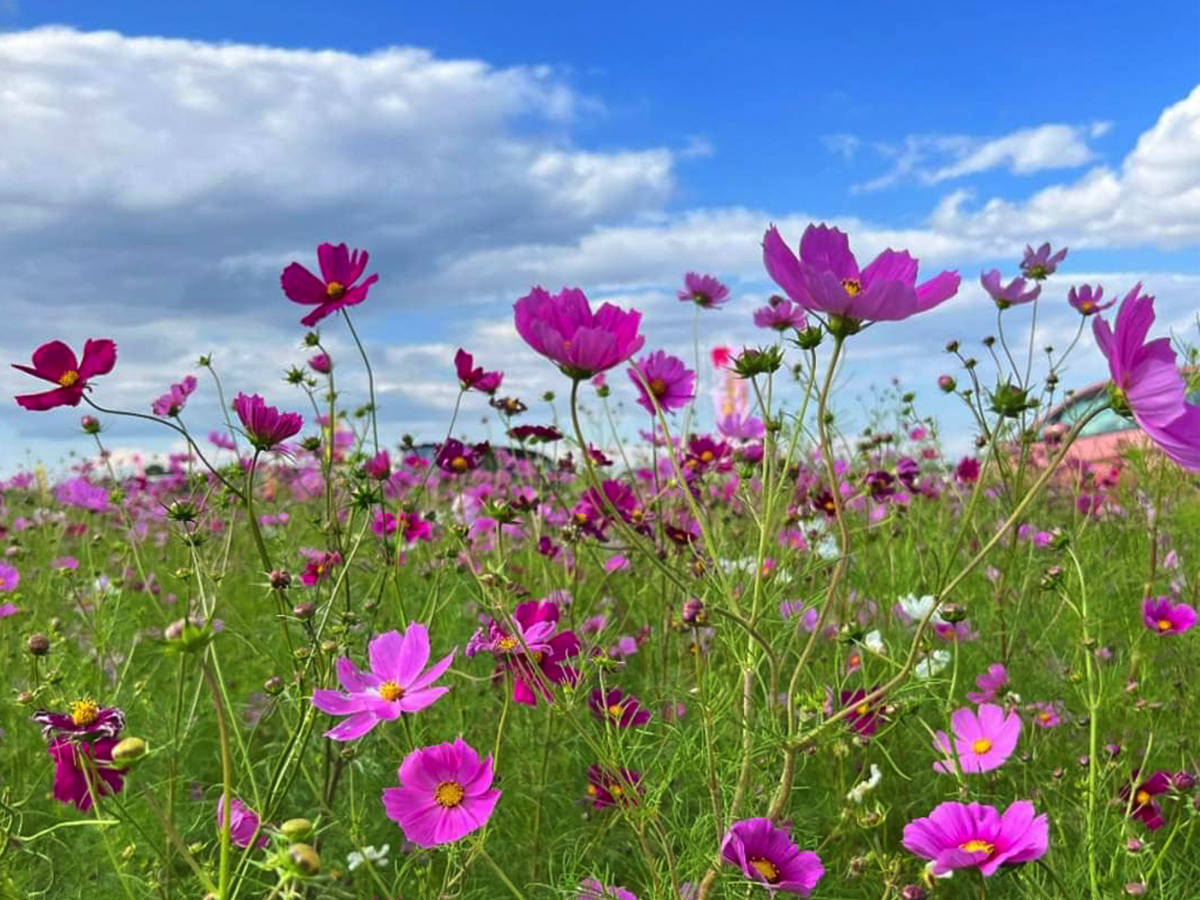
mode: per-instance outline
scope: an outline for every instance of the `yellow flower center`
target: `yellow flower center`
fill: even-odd
[[[1045,711],[1038,714],[1038,719],[1043,722],[1049,722],[1052,718],[1050,713]]]
[[[445,809],[454,808],[460,805],[464,799],[465,793],[462,785],[456,781],[445,781],[437,785],[434,794],[434,798],[437,804]]]
[[[332,281],[326,284],[326,291],[327,297],[331,300],[337,300],[344,296],[346,292],[346,287],[341,283],[336,281]]]
[[[710,462],[714,459],[714,455],[713,451],[709,450],[704,450],[700,455],[700,459],[704,462]]]
[[[1151,795],[1145,789],[1136,791],[1135,798],[1139,805],[1144,805],[1151,801]]]
[[[657,398],[663,397],[667,391],[667,386],[665,381],[661,378],[655,378],[649,381],[649,387],[652,394]]]
[[[595,797],[598,793],[597,787],[593,784],[588,783],[586,790],[586,793],[590,796]]]
[[[70,707],[70,716],[73,723],[76,727],[85,727],[95,724],[99,717],[99,707],[95,701],[88,699],[73,701]]]
[[[1161,619],[1157,621],[1157,627],[1160,632],[1171,631],[1173,626],[1171,621],[1166,619]]]
[[[466,471],[469,467],[469,463],[465,457],[459,456],[453,459],[451,463],[451,468],[457,472],[461,472]]]
[[[981,738],[971,743],[971,748],[972,752],[978,755],[984,754],[991,750],[993,746],[993,742],[989,739],[985,738]]]
[[[1080,303],[1079,307],[1082,312],[1090,312],[1094,309],[1096,304],[1091,301],[1084,301]]]
[[[855,279],[844,279],[841,283],[845,290],[851,296],[855,296],[861,293],[862,288],[860,280]]]
[[[612,784],[609,788],[610,793],[616,798],[620,798],[623,794],[623,790],[619,784]]]
[[[65,371],[59,378],[58,383],[63,387],[70,387],[77,383],[80,377],[78,371],[73,369]]]
[[[624,707],[618,703],[614,703],[608,707],[608,712],[611,717],[619,719],[623,715]]]
[[[511,651],[517,646],[518,642],[514,637],[508,636],[501,638],[496,645],[503,651]]]
[[[855,713],[860,716],[865,716],[869,711],[869,707],[867,703],[863,703],[855,708]]]
[[[400,700],[405,694],[404,688],[399,685],[394,681],[388,681],[384,682],[379,688],[379,694],[382,699],[390,702]]]
[[[750,865],[769,883],[773,884],[779,882],[779,870],[772,862],[760,857],[754,857],[749,860]]]
[[[544,654],[540,651],[536,651],[531,654],[532,661],[536,664],[540,664],[544,658]]]
[[[980,852],[990,854],[994,852],[995,848],[993,844],[983,840],[977,839],[973,839],[961,844],[959,849],[972,853]]]

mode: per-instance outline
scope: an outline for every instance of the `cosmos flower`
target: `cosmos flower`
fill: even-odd
[[[348,657],[339,658],[336,665],[339,680],[346,693],[330,690],[315,690],[312,700],[313,705],[327,714],[350,717],[326,733],[327,737],[342,741],[355,740],[370,731],[378,722],[395,720],[402,713],[415,713],[428,707],[448,691],[447,687],[434,687],[433,683],[447,670],[455,655],[455,650],[426,670],[431,652],[427,629],[420,622],[411,622],[403,635],[397,631],[389,631],[374,638],[368,646],[369,672],[360,671]]]
[[[515,325],[518,332],[533,349],[557,364],[566,375],[576,381],[589,379],[626,361],[644,345],[644,339],[638,332],[642,313],[635,310],[626,311],[606,302],[594,314],[583,291],[577,288],[563,288],[558,295],[551,295],[539,286],[514,304]]]
[[[685,289],[677,292],[678,299],[682,302],[691,301],[701,308],[710,309],[723,305],[728,299],[730,289],[714,277],[709,275],[701,275],[694,272],[688,272],[685,277]]]
[[[636,895],[622,887],[616,886],[607,886],[592,877],[582,882],[579,887],[580,893],[574,900],[638,900]]]
[[[1173,603],[1169,597],[1162,596],[1143,600],[1143,620],[1147,628],[1159,635],[1170,635],[1184,633],[1195,626],[1197,619],[1196,609],[1185,603]]]
[[[954,735],[953,748],[945,732],[936,732],[934,748],[948,755],[948,760],[933,763],[934,770],[947,774],[956,772],[954,758],[957,757],[958,765],[963,773],[980,773],[999,768],[1011,755],[1020,737],[1021,721],[1016,712],[1006,713],[1001,707],[983,702],[976,711],[969,708],[960,708],[950,715]]]
[[[99,796],[118,793],[123,787],[124,772],[111,766],[113,749],[119,741],[119,734],[124,726],[124,716],[121,710],[114,708],[101,708],[91,699],[82,699],[72,703],[67,714],[41,710],[32,716],[33,721],[43,725],[43,735],[48,741],[48,753],[55,762],[54,798],[65,805],[73,805],[80,811],[89,811],[93,804],[92,794]]]
[[[0,592],[10,592],[15,590],[20,582],[20,575],[19,571],[16,567],[0,562]]]
[[[1115,297],[1107,303],[1101,304],[1100,300],[1103,295],[1103,288],[1098,284],[1094,291],[1090,285],[1085,284],[1077,288],[1073,286],[1068,290],[1068,303],[1084,317],[1096,314],[1113,306],[1116,302]]]
[[[460,347],[455,356],[456,373],[462,390],[467,391],[473,389],[492,396],[499,388],[503,380],[503,373],[498,371],[486,371],[481,367],[475,367],[472,354],[468,353]]]
[[[490,447],[486,442],[472,446],[466,445],[454,438],[448,438],[439,448],[434,461],[442,471],[452,475],[462,475],[474,470],[481,464],[485,455],[490,451]]]
[[[340,553],[333,551],[325,551],[301,548],[300,552],[307,560],[307,565],[301,576],[301,582],[306,586],[311,587],[329,578],[334,568],[342,564],[343,560]]]
[[[1036,252],[1028,245],[1026,246],[1023,260],[1020,266],[1026,277],[1040,281],[1056,271],[1057,265],[1065,259],[1068,249],[1064,248],[1051,256],[1051,246],[1047,241]]]
[[[981,275],[980,281],[985,290],[991,297],[999,309],[1006,309],[1012,306],[1033,301],[1040,295],[1041,285],[1035,285],[1030,291],[1025,291],[1026,283],[1026,278],[1015,278],[1006,286],[1001,284],[1001,274],[998,270],[994,269]]]
[[[260,820],[258,815],[238,798],[232,797],[230,807],[230,838],[235,845],[244,848],[250,846],[255,834],[259,832]],[[218,834],[222,831],[224,824],[224,792],[218,798],[216,817]],[[261,849],[268,845],[268,837],[261,833],[256,845]]]
[[[587,773],[588,784],[586,790],[587,795],[592,801],[593,807],[598,809],[620,804],[637,804],[636,796],[645,790],[640,786],[641,773],[625,768],[619,768],[619,774],[594,764],[589,766]]]
[[[400,786],[383,790],[382,800],[387,816],[397,822],[408,840],[424,849],[456,841],[484,826],[490,818],[502,792],[491,788],[494,775],[491,755],[481,762],[477,752],[459,737],[452,742],[417,749],[406,756],[398,771]]]
[[[980,692],[967,692],[967,699],[976,704],[990,703],[998,697],[1007,684],[1007,671],[1004,665],[999,663],[991,664],[986,672],[976,677],[976,685]]]
[[[29,411],[43,411],[65,405],[78,406],[91,378],[109,373],[113,368],[117,357],[116,343],[108,339],[89,339],[85,344],[82,361],[78,361],[73,351],[62,341],[47,342],[36,349],[32,356],[32,366],[12,364],[14,368],[57,385],[54,389],[40,393],[15,396],[17,403]]]
[[[777,890],[808,896],[824,874],[824,868],[818,855],[811,851],[801,851],[794,843],[786,830],[775,825],[767,817],[745,819],[734,824],[726,834],[721,847],[721,853],[726,862],[740,867],[746,878],[764,885],[773,896]]]
[[[840,323],[845,335],[861,329],[863,322],[904,319],[935,307],[956,293],[961,280],[957,272],[945,271],[920,285],[916,283],[919,262],[904,251],[885,250],[861,271],[849,246],[848,237],[838,229],[810,224],[801,237],[799,259],[790,249],[773,225],[764,235],[764,263],[768,273],[792,300],[809,310],[824,313]]]
[[[197,381],[194,376],[188,375],[180,383],[172,384],[169,391],[155,400],[152,405],[152,410],[155,415],[166,417],[177,416],[183,409],[189,396],[194,392],[197,386]]]
[[[366,299],[371,285],[378,281],[378,274],[372,274],[359,284],[356,284],[366,269],[369,257],[368,252],[355,249],[352,254],[345,243],[337,245],[322,243],[317,249],[321,278],[317,277],[306,268],[295,262],[288,265],[281,274],[281,286],[286,296],[294,302],[306,305],[316,305],[315,309],[301,320],[302,326],[311,327],[329,315],[348,306],[359,304]]]
[[[859,736],[866,737],[874,734],[883,718],[883,706],[877,701],[870,704],[863,702],[868,693],[875,691],[875,686],[868,691],[860,688],[853,691],[840,691],[840,709],[852,708],[853,712],[845,720],[848,727]],[[828,715],[834,713],[831,695],[827,701],[826,711]]]
[[[656,414],[655,404],[665,412],[673,412],[677,409],[685,407],[695,395],[696,372],[686,367],[682,360],[659,350],[634,362],[627,371],[639,394],[637,402],[652,415]]]
[[[803,331],[807,326],[807,319],[803,309],[800,305],[774,294],[769,300],[768,305],[755,310],[753,317],[754,324],[759,328],[775,330],[780,332],[792,329]]]
[[[632,695],[627,695],[619,689],[613,688],[604,693],[599,690],[592,690],[589,699],[589,706],[596,718],[602,721],[609,721],[621,728],[637,727],[647,723],[651,715],[649,711],[641,707],[637,698]]]
[[[498,682],[509,672],[513,677],[513,701],[536,707],[538,694],[550,700],[550,684],[574,683],[579,678],[577,670],[563,664],[565,660],[579,654],[580,646],[578,638],[572,630],[556,633],[560,610],[554,601],[528,601],[518,605],[510,618],[520,637],[507,631],[508,627],[492,619],[486,630],[482,629],[473,636],[466,649],[466,656],[471,657],[483,652],[491,652],[498,662],[492,678]]]
[[[977,867],[984,877],[989,877],[1001,866],[1033,861],[1044,855],[1048,848],[1048,818],[1045,814],[1038,816],[1032,803],[1024,800],[1013,802],[1002,815],[993,807],[976,803],[943,802],[927,816],[911,822],[904,827],[903,846],[915,855],[933,861],[933,874],[940,876],[957,869]]]
[[[1130,816],[1143,822],[1149,830],[1157,830],[1165,824],[1162,808],[1153,798],[1169,791],[1173,785],[1173,775],[1170,771],[1158,770],[1146,781],[1137,782],[1139,771],[1134,769],[1132,781],[1121,788],[1120,797],[1129,810]]]
[[[1032,720],[1037,727],[1048,730],[1057,727],[1062,722],[1059,704],[1054,702],[1040,701],[1026,706],[1027,710],[1033,713]]]
[[[300,431],[303,426],[303,417],[296,413],[280,413],[278,409],[267,405],[260,395],[248,395],[240,392],[235,399],[233,406],[242,424],[247,438],[254,447],[261,452],[271,450]]]

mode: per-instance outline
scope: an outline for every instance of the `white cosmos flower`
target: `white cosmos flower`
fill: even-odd
[[[934,650],[918,663],[914,669],[914,674],[922,680],[926,680],[942,671],[951,662],[951,654],[945,650]]]
[[[878,765],[871,764],[868,778],[854,786],[847,795],[847,800],[858,804],[862,803],[867,793],[877,787],[881,779],[881,771]]]
[[[353,871],[365,862],[380,866],[386,865],[390,845],[385,845],[377,849],[372,846],[363,847],[361,852],[352,852],[347,856],[348,870]]]

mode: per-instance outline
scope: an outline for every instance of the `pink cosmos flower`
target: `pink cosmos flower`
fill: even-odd
[[[309,367],[314,371],[320,374],[328,374],[332,371],[333,365],[331,358],[326,353],[317,353],[308,360]]]
[[[194,392],[197,386],[197,381],[194,376],[188,375],[180,383],[172,384],[169,391],[155,400],[152,405],[152,410],[155,415],[166,417],[177,416],[183,409],[189,396]]]
[[[997,698],[1007,683],[1007,672],[1005,666],[999,663],[991,664],[986,672],[976,677],[976,685],[980,692],[967,692],[967,699],[974,703],[979,704],[989,703]]]
[[[1148,598],[1142,603],[1143,619],[1146,627],[1156,634],[1161,635],[1181,634],[1193,628],[1197,621],[1197,611],[1186,603],[1173,603],[1169,597]]]
[[[1056,271],[1057,265],[1065,259],[1068,249],[1064,248],[1051,256],[1051,246],[1047,241],[1036,252],[1028,245],[1026,246],[1021,268],[1026,277],[1040,281]]]
[[[17,403],[29,411],[43,411],[65,405],[77,406],[91,378],[109,373],[113,368],[117,357],[116,343],[108,339],[89,339],[85,344],[82,361],[78,361],[73,351],[62,341],[54,341],[41,345],[32,355],[32,367],[13,363],[14,368],[58,385],[54,389],[40,393],[15,396]]]
[[[1048,730],[1057,727],[1062,722],[1059,704],[1054,702],[1040,701],[1027,706],[1027,710],[1033,713],[1032,720],[1037,727]]]
[[[981,467],[979,461],[973,457],[964,457],[956,467],[955,476],[957,482],[965,484],[977,481],[981,471]]]
[[[466,391],[473,389],[492,396],[499,388],[503,379],[503,373],[498,371],[486,371],[481,367],[474,367],[474,360],[472,355],[460,347],[455,356],[456,371],[462,390]]]
[[[335,245],[323,243],[316,248],[322,278],[317,277],[306,268],[295,262],[288,265],[281,274],[281,286],[286,296],[294,302],[306,305],[315,305],[316,309],[302,319],[301,324],[309,328],[329,315],[345,307],[358,304],[366,299],[370,286],[378,280],[378,274],[372,274],[360,284],[355,284],[365,271],[369,257],[367,252],[355,249],[352,254],[345,243]]]
[[[984,877],[990,877],[1002,865],[1012,865],[1039,859],[1048,850],[1048,818],[1045,814],[1038,816],[1032,802],[1022,800],[1014,802],[1001,814],[993,807],[976,803],[945,802],[936,807],[929,816],[914,820],[904,827],[903,845],[917,856],[934,861],[933,874],[943,875],[956,869],[977,867]]]
[[[1138,783],[1139,770],[1134,769],[1133,780],[1121,788],[1119,794],[1122,801],[1129,809],[1130,816],[1143,822],[1149,830],[1157,830],[1165,824],[1161,806],[1153,798],[1169,791],[1174,786],[1174,776],[1170,771],[1157,770],[1149,779]]]
[[[2,619],[14,615],[20,611],[18,607],[14,604],[7,602],[0,605],[0,619]]]
[[[810,224],[801,238],[799,258],[791,251],[773,225],[764,236],[764,263],[768,273],[790,298],[804,307],[846,321],[847,333],[858,330],[864,321],[900,320],[933,308],[956,293],[961,280],[957,272],[946,271],[917,286],[918,261],[904,251],[885,250],[861,271],[849,247],[848,237],[838,229]]]
[[[20,574],[17,568],[5,563],[0,563],[0,592],[10,592],[16,589],[20,582]]]
[[[587,773],[588,784],[586,790],[594,808],[600,809],[619,804],[626,805],[637,803],[637,796],[645,791],[640,785],[641,773],[621,767],[618,774],[595,764],[589,766]]]
[[[247,438],[258,451],[267,451],[275,448],[284,441],[298,433],[303,426],[303,417],[295,413],[280,413],[278,409],[267,405],[260,395],[246,395],[240,392],[234,401],[234,408],[243,426]]]
[[[636,895],[622,887],[616,886],[607,886],[596,879],[590,877],[580,884],[579,888],[581,892],[574,900],[639,900]]]
[[[391,477],[391,463],[388,451],[385,449],[380,451],[374,456],[365,462],[363,468],[366,475],[374,480],[384,481]]]
[[[786,830],[775,825],[766,817],[740,820],[730,828],[722,842],[721,853],[726,862],[740,867],[748,879],[765,885],[772,895],[781,890],[807,897],[826,872],[819,856],[811,851],[802,851],[794,844]]]
[[[1005,287],[1001,282],[1001,274],[998,270],[994,269],[981,275],[980,281],[985,290],[992,298],[998,308],[1003,310],[1015,305],[1022,304],[1033,301],[1040,295],[1041,285],[1035,285],[1030,291],[1025,291],[1026,283],[1024,278],[1015,278]]]
[[[684,407],[693,399],[695,392],[696,372],[686,367],[682,360],[659,350],[635,361],[627,371],[639,394],[637,402],[652,415],[656,414],[655,403],[665,412],[671,412]]]
[[[933,747],[948,755],[948,759],[934,763],[934,770],[951,775],[955,770],[954,756],[963,773],[979,773],[992,770],[1002,765],[1014,751],[1021,733],[1021,720],[1015,711],[1007,713],[997,705],[986,703],[980,705],[977,712],[969,708],[961,708],[952,713],[951,722],[954,732],[953,748],[945,732],[937,732]]]
[[[237,847],[248,848],[256,835],[260,830],[260,820],[258,815],[248,806],[236,797],[232,797],[230,807],[230,839]],[[223,791],[218,798],[216,816],[218,835],[223,830],[225,808]],[[257,845],[261,850],[269,844],[266,834],[260,834]]]
[[[307,560],[307,565],[301,576],[301,582],[306,586],[311,587],[329,578],[334,568],[341,565],[343,560],[339,552],[301,548],[300,552]]]
[[[845,720],[847,726],[858,735],[865,738],[874,734],[880,722],[884,720],[884,707],[878,701],[870,704],[863,702],[869,691],[859,688],[853,691],[840,691],[840,709],[852,708],[854,712]],[[826,714],[832,714],[834,710],[832,693],[828,691],[825,709]],[[874,686],[869,690],[874,691]]]
[[[416,749],[405,757],[398,771],[400,786],[383,790],[382,800],[387,816],[398,823],[407,839],[425,849],[456,841],[482,827],[490,818],[502,792],[491,788],[494,775],[491,755],[484,761],[459,737],[454,742]]]
[[[798,304],[794,304],[789,300],[773,295],[770,299],[768,305],[755,310],[753,317],[754,324],[759,328],[770,329],[782,332],[791,329],[802,331],[807,327],[807,320],[803,308]]]
[[[443,471],[452,475],[462,475],[476,469],[482,462],[485,455],[491,450],[486,442],[472,446],[466,445],[454,438],[450,438],[440,445],[435,460],[436,465]]]
[[[1068,303],[1084,317],[1096,314],[1113,306],[1116,302],[1115,297],[1108,302],[1101,305],[1100,301],[1103,294],[1103,288],[1098,284],[1094,291],[1090,285],[1085,284],[1077,288],[1073,286],[1068,290]]]
[[[504,627],[492,619],[486,632],[477,632],[468,646],[466,655],[471,656],[483,651],[490,651],[499,660],[492,679],[501,680],[507,671],[513,674],[513,701],[525,705],[536,706],[538,694],[550,700],[550,685],[576,682],[580,674],[573,668],[563,664],[566,659],[577,656],[580,648],[579,640],[573,631],[556,632],[560,611],[558,605],[551,601],[528,601],[517,605],[511,619],[521,635],[520,639],[506,631]]]
[[[566,375],[576,381],[587,379],[612,368],[627,360],[643,346],[645,340],[638,332],[642,313],[635,310],[626,311],[606,302],[594,314],[583,291],[577,288],[565,288],[558,294],[553,296],[539,286],[514,304],[515,325],[518,332],[533,349],[557,364]]]
[[[723,305],[729,297],[729,289],[713,276],[688,272],[685,277],[685,290],[676,292],[678,299],[682,302],[692,301],[698,306],[706,309],[713,308]]]
[[[65,805],[73,805],[80,811],[89,811],[93,804],[92,795],[101,796],[118,793],[123,788],[124,772],[111,766],[112,751],[119,741],[119,734],[124,726],[124,716],[121,710],[114,708],[101,708],[93,700],[83,699],[72,703],[67,714],[43,710],[33,714],[32,720],[43,725],[43,735],[48,741],[48,751],[55,763],[54,798]]]
[[[632,695],[628,695],[619,689],[613,688],[605,693],[594,689],[589,696],[589,707],[597,719],[611,722],[621,728],[637,727],[646,724],[651,716],[649,711],[641,707],[637,698]]]
[[[1093,332],[1098,345],[1107,360],[1114,384],[1111,392],[1118,411],[1128,411],[1142,428],[1167,455],[1186,469],[1200,472],[1200,407],[1186,402],[1186,386],[1176,364],[1176,355],[1167,337],[1145,342],[1148,332],[1155,319],[1154,297],[1140,295],[1140,282],[1124,298],[1118,311],[1114,331],[1103,317],[1097,316],[1093,321]]]
[[[325,734],[332,739],[346,741],[357,739],[372,729],[378,722],[395,720],[402,713],[414,713],[427,708],[447,692],[449,688],[432,686],[451,664],[455,655],[455,650],[425,671],[430,654],[428,632],[422,623],[412,622],[403,635],[397,631],[386,632],[373,639],[368,646],[370,672],[360,671],[348,657],[339,658],[336,665],[339,680],[346,693],[329,690],[315,690],[312,704],[327,714],[350,717]]]

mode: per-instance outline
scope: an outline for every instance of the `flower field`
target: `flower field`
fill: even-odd
[[[429,444],[382,431],[376,420],[375,373],[350,316],[388,277],[371,269],[368,252],[330,243],[282,270],[279,316],[300,312],[296,364],[272,397],[243,393],[208,359],[138,409],[110,409],[104,386],[122,377],[121,334],[90,339],[80,352],[52,339],[33,351],[19,403],[32,416],[80,416],[85,462],[55,478],[38,466],[0,482],[0,661],[7,676],[0,716],[0,897],[322,898],[650,900],[722,898],[1083,898],[1200,896],[1200,721],[1195,674],[1200,663],[1200,408],[1187,401],[1195,369],[1156,328],[1151,284],[1113,294],[1064,282],[1068,251],[1029,247],[1016,274],[982,273],[996,334],[946,335],[927,348],[946,360],[937,384],[890,388],[857,426],[838,390],[838,373],[855,365],[855,336],[929,311],[958,293],[958,272],[925,272],[907,251],[887,250],[861,268],[841,230],[811,224],[798,240],[766,228],[762,262],[780,293],[758,310],[738,310],[718,276],[686,273],[677,298],[696,307],[692,357],[647,345],[638,310],[590,301],[582,288],[534,288],[513,303],[513,328],[562,384],[544,397],[505,396],[503,361],[474,346],[445,359],[444,380],[460,388],[453,418]],[[1063,400],[1065,360],[1092,344],[1107,358],[1111,385],[1069,429],[1047,431],[1038,416]],[[180,440],[167,466],[118,466],[105,441],[106,426],[128,415],[156,421]],[[1071,452],[1091,419],[1109,409],[1136,422],[1148,439],[1116,460],[1088,461]],[[1033,347],[1031,316],[1051,302],[1079,313],[1077,339],[1066,349]],[[761,346],[714,349],[703,336],[710,317],[741,315],[761,328]],[[938,406],[965,403],[977,427],[972,435],[939,435]],[[504,441],[473,443],[463,422],[487,407],[504,423]],[[219,397],[223,421],[192,422],[187,401],[200,390]],[[638,405],[614,410],[608,381],[630,379]],[[361,352],[336,359],[321,337],[337,328]],[[339,388],[344,370],[369,374],[365,397]],[[697,391],[702,371],[717,381],[715,404]]]

